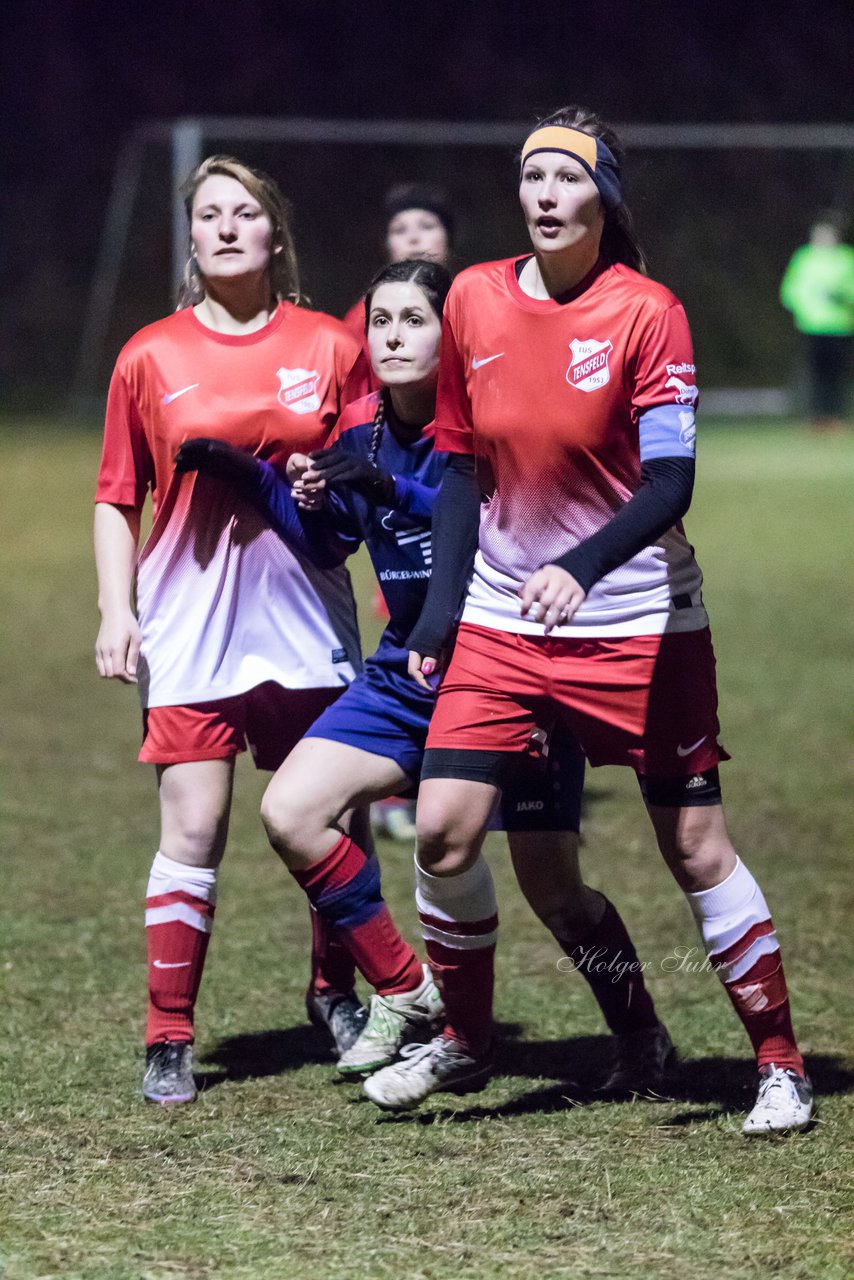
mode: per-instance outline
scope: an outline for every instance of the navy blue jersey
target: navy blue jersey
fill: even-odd
[[[287,481],[267,463],[259,481],[260,504],[271,524],[293,548],[324,569],[344,559],[364,541],[391,615],[376,652],[368,661],[406,670],[408,655],[406,640],[421,612],[431,571],[431,520],[434,503],[449,455],[434,451],[432,430],[427,427],[416,441],[403,444],[394,432],[400,428],[388,406],[375,464],[395,478],[395,496],[392,505],[379,504],[345,486],[327,492],[323,510],[310,514],[297,510]],[[336,446],[369,460],[379,392],[347,405],[332,438]]]

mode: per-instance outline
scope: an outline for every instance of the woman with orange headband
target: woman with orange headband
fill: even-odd
[[[434,519],[434,570],[424,612],[410,639],[410,671],[421,682],[434,673],[464,597],[461,626],[429,730],[418,808],[417,894],[429,958],[442,979],[449,1025],[430,1045],[366,1081],[365,1091],[381,1108],[411,1108],[432,1092],[480,1087],[491,1071],[491,948],[480,945],[493,900],[490,874],[480,852],[488,817],[508,767],[531,739],[561,723],[572,729],[592,765],[623,764],[635,769],[662,855],[689,903],[709,955],[751,1040],[760,1070],[757,1103],[743,1126],[748,1135],[802,1128],[810,1121],[813,1094],[792,1030],[787,991],[771,915],[756,881],[734,851],[724,822],[718,764],[728,756],[718,741],[714,656],[701,592],[702,576],[681,525],[693,489],[696,387],[692,341],[683,309],[669,290],[650,280],[623,200],[619,140],[591,111],[568,107],[542,121],[522,147],[519,195],[534,252],[464,270],[451,289],[445,310],[436,418],[436,446],[452,454]],[[481,504],[484,473],[493,495]]]

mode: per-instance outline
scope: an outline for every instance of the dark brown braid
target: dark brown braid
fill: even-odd
[[[386,389],[381,389],[378,395],[377,404],[373,423],[369,449],[369,462],[376,467],[378,454],[384,429],[387,409],[386,404],[386,397],[388,393]]]

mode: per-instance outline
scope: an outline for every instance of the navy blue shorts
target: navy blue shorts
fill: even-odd
[[[393,759],[416,786],[420,776],[428,726],[435,702],[435,694],[422,690],[408,674],[389,667],[380,667],[369,660],[363,673],[356,677],[337,701],[316,719],[305,736],[331,740],[377,755]]]
[[[337,701],[317,718],[304,736],[330,740],[394,760],[412,781],[412,788],[403,795],[415,795],[422,768],[427,732],[436,696],[421,689],[407,673],[368,661],[364,672],[355,679]],[[578,832],[584,776],[584,758],[574,738],[563,726],[557,726],[545,751],[536,748],[530,754],[514,756],[512,769],[502,781],[501,803],[492,826],[507,831],[545,830]]]

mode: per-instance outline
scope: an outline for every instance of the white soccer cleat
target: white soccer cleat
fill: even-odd
[[[426,963],[422,967],[423,981],[415,990],[384,996],[376,993],[372,998],[366,1024],[355,1042],[338,1060],[337,1069],[343,1076],[362,1075],[385,1066],[394,1060],[404,1042],[420,1032],[423,1040],[425,1032],[432,1032],[444,1017],[444,1003]]]
[[[431,1094],[438,1092],[452,1092],[462,1094],[479,1090],[487,1081],[492,1071],[492,1058],[490,1052],[478,1058],[467,1053],[453,1041],[443,1036],[438,1036],[426,1045],[408,1045],[401,1051],[401,1060],[379,1071],[366,1080],[363,1087],[366,1094],[381,1109],[393,1111],[413,1109]]]
[[[809,1078],[798,1075],[795,1071],[769,1064],[759,1069],[760,1080],[756,1103],[743,1125],[743,1134],[750,1136],[759,1136],[801,1130],[809,1124],[813,1110],[813,1088]]]

